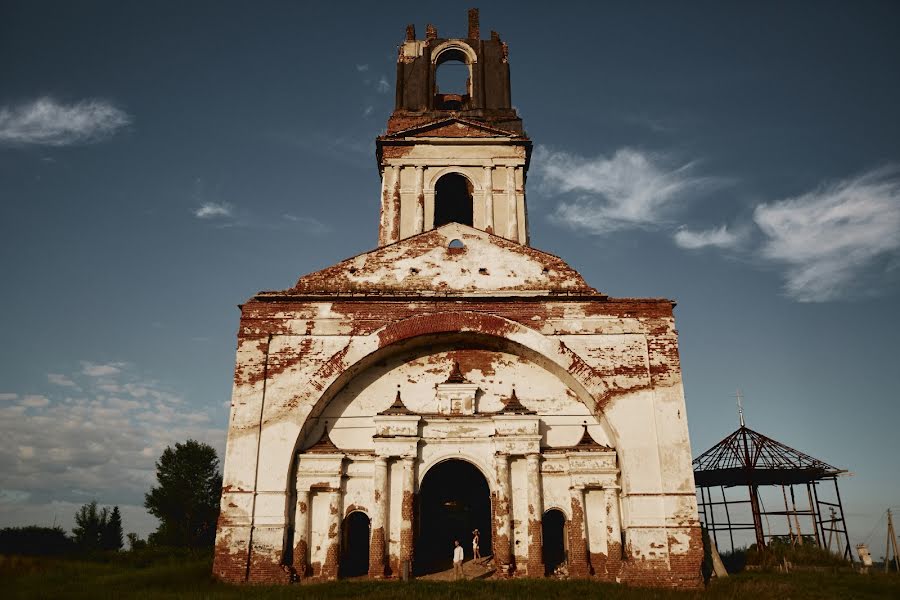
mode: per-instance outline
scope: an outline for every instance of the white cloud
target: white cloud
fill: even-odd
[[[22,406],[30,408],[39,408],[48,406],[50,402],[48,398],[44,396],[40,395],[25,395],[19,403]]]
[[[366,117],[372,114],[374,110],[374,106],[370,105],[368,105],[364,108],[363,112],[363,116]]]
[[[194,215],[198,218],[202,219],[227,218],[232,216],[232,208],[228,203],[205,202],[199,208],[194,211]]]
[[[297,228],[306,233],[317,235],[327,233],[331,231],[331,227],[315,218],[309,217],[303,217],[290,214],[283,214],[284,218],[294,224]]]
[[[104,377],[114,375],[120,373],[121,369],[124,365],[124,363],[114,363],[100,364],[84,361],[82,364],[82,373],[90,377]]]
[[[900,251],[900,167],[890,167],[870,171],[859,176],[822,186],[816,190],[800,196],[757,206],[754,212],[754,220],[766,237],[759,254],[765,259],[787,265],[785,291],[791,297],[802,302],[821,302],[859,294],[863,291],[855,288],[862,276],[882,258],[895,259]]]
[[[107,101],[96,99],[82,101],[72,104],[63,104],[49,97],[43,97],[28,103],[13,107],[0,107],[0,144],[15,145],[33,145],[63,146],[101,141],[114,135],[117,131],[131,122],[131,116]]]
[[[18,398],[18,394],[14,393],[0,393],[0,401],[3,401],[14,400]]]
[[[166,446],[192,438],[212,444],[222,458],[225,438],[224,430],[212,424],[226,412],[217,405],[207,410],[192,407],[180,396],[136,372],[134,367],[121,363],[99,364],[85,362],[81,371],[65,376],[82,384],[83,392],[64,396],[10,395],[21,400],[0,405],[0,470],[4,474],[0,496],[0,522],[7,524],[49,524],[58,516],[66,528],[71,526],[71,517],[81,504],[95,498],[103,505],[122,505],[126,531],[137,531],[145,536],[153,527],[153,519],[139,506],[155,478],[155,462]],[[112,395],[99,387],[108,383],[120,391]],[[89,373],[103,373],[102,377]],[[128,513],[124,506],[132,507]]]
[[[701,231],[693,231],[685,227],[680,228],[673,236],[675,242],[679,247],[687,249],[698,249],[708,247],[717,247],[725,249],[737,247],[741,242],[743,238],[743,234],[728,230],[726,224],[719,227]]]
[[[533,167],[541,181],[541,188],[552,194],[578,194],[574,199],[560,202],[551,218],[560,224],[598,234],[633,228],[654,228],[669,222],[671,214],[688,192],[698,191],[713,184],[714,179],[692,175],[693,163],[678,165],[667,155],[646,153],[628,148],[618,150],[609,158],[603,156],[588,158],[539,146],[534,152]]]
[[[365,72],[369,70],[369,65],[367,64],[357,64],[355,69],[359,72]]]
[[[377,82],[375,87],[378,93],[386,94],[391,91],[391,86],[385,75],[382,75]]]
[[[49,373],[47,376],[49,382],[53,384],[58,386],[65,387],[77,388],[77,384],[69,377],[63,374]]]

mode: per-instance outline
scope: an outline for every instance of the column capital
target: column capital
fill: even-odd
[[[389,456],[376,455],[374,460],[375,466],[380,467],[386,467]]]

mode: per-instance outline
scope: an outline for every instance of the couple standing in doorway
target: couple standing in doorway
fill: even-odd
[[[464,552],[463,548],[460,544],[458,539],[454,541],[453,561],[454,575],[455,579],[465,578],[463,570]],[[478,529],[474,529],[472,533],[473,562],[481,560],[480,549],[480,533]]]

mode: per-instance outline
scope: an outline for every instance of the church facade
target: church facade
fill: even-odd
[[[386,579],[447,569],[455,539],[471,558],[473,530],[478,530],[481,555],[498,576],[542,577],[563,568],[569,575],[641,585],[699,586],[702,550],[672,300],[610,297],[592,287],[562,259],[529,246],[525,185],[532,145],[511,102],[508,48],[495,32],[482,40],[476,11],[470,11],[466,39],[444,39],[430,26],[421,40],[410,26],[398,54],[396,107],[376,145],[382,181],[378,248],[301,278],[291,289],[260,293],[242,305],[214,567],[215,576],[231,582],[287,582],[297,578],[382,577]],[[466,82],[451,93],[438,86],[438,72],[449,63],[465,70]]]

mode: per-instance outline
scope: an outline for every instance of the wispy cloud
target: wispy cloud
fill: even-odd
[[[355,69],[359,72],[365,72],[369,70],[369,65],[367,64],[357,64]]]
[[[874,170],[855,177],[832,183],[800,196],[757,206],[754,212],[754,221],[766,237],[759,254],[763,259],[786,266],[785,290],[788,296],[802,302],[819,302],[837,299],[851,293],[854,285],[881,258],[897,258],[900,246],[900,167],[895,166]]]
[[[71,104],[61,103],[50,97],[43,97],[15,107],[0,107],[0,144],[11,145],[31,145],[64,146],[97,142],[108,138],[133,121],[129,115],[108,101],[97,99],[85,100]]]
[[[573,194],[574,198],[560,202],[551,218],[559,224],[597,234],[603,234],[619,230],[637,228],[655,228],[670,221],[671,216],[687,193],[711,186],[716,180],[694,174],[694,163],[679,164],[670,156],[660,153],[648,153],[628,148],[619,149],[612,156],[584,157],[539,146],[534,153],[533,164],[543,189],[553,195]]]
[[[84,361],[82,364],[82,374],[92,377],[106,377],[120,373],[124,363],[114,362],[116,363],[107,363],[101,364]]]
[[[65,375],[61,374],[53,373],[49,373],[47,376],[49,382],[55,385],[63,387],[69,387],[74,388],[78,385],[69,377]]]
[[[375,86],[377,92],[383,94],[388,94],[391,90],[391,85],[387,79],[386,76],[382,75],[377,82]]]
[[[312,217],[304,217],[291,214],[284,214],[284,219],[292,223],[295,227],[303,232],[314,235],[320,235],[332,231],[332,228],[328,225]]]
[[[679,247],[687,249],[699,249],[709,247],[716,247],[724,249],[729,249],[737,247],[743,240],[745,236],[743,232],[730,231],[726,225],[700,231],[694,231],[682,226],[673,236],[675,242]]]
[[[201,206],[194,210],[195,217],[203,219],[230,218],[233,213],[233,209],[231,205],[227,203],[208,202],[204,202]]]

